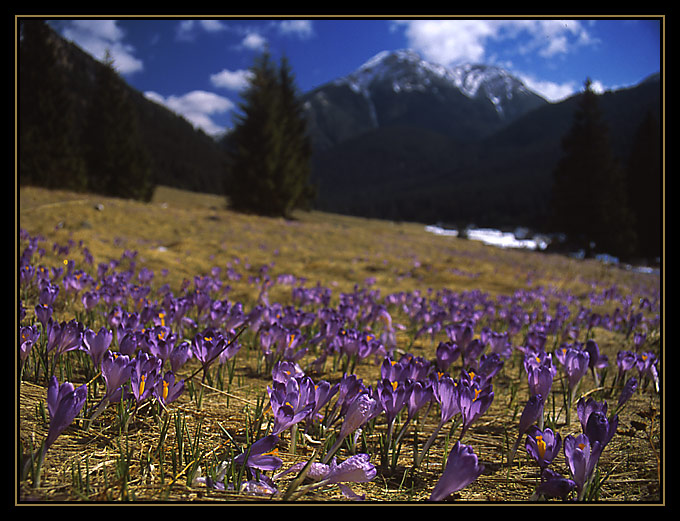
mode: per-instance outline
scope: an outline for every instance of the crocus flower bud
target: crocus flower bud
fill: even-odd
[[[82,408],[87,397],[87,385],[82,385],[77,388],[70,382],[65,382],[59,385],[57,378],[53,376],[50,382],[47,393],[47,404],[50,417],[50,424],[48,434],[45,443],[45,451],[50,447],[61,433],[71,424]]]
[[[441,501],[446,499],[453,493],[462,489],[474,481],[484,471],[484,466],[479,464],[478,459],[470,446],[464,445],[457,441],[449,454],[445,470],[436,485],[429,499],[431,501]]]

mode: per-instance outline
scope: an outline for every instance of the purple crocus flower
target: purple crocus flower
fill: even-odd
[[[181,367],[191,358],[192,354],[191,347],[190,343],[186,341],[182,341],[175,345],[170,353],[168,359],[170,363],[171,371],[176,374]]]
[[[343,438],[355,431],[380,413],[381,409],[378,402],[365,393],[361,393],[353,400],[349,406],[340,430],[339,438]]]
[[[58,323],[51,318],[47,325],[47,343],[46,348],[47,352],[53,352],[55,358],[63,353],[81,348],[82,344],[83,326],[75,320]]]
[[[508,466],[512,464],[515,454],[521,442],[523,436],[531,426],[538,421],[541,428],[542,428],[542,416],[544,404],[544,401],[541,395],[531,395],[526,404],[521,415],[519,425],[519,431],[517,439],[508,456]]]
[[[552,431],[549,427],[542,431],[534,425],[528,429],[525,447],[529,455],[536,460],[540,468],[543,469],[551,463],[560,450],[562,441],[559,433]]]
[[[98,303],[100,299],[100,295],[98,291],[86,291],[81,295],[81,300],[86,311],[90,311],[95,308]]]
[[[406,366],[399,361],[394,360],[387,356],[383,361],[380,368],[380,379],[395,382],[405,380]]]
[[[38,320],[41,324],[43,328],[43,330],[47,330],[47,325],[51,318],[53,313],[53,308],[48,305],[39,303],[35,307],[35,313]]]
[[[47,392],[47,403],[50,420],[50,425],[44,448],[45,453],[63,431],[71,424],[82,408],[87,398],[87,387],[85,383],[77,388],[70,382],[65,382],[60,385],[54,375],[50,381]]]
[[[600,450],[602,451],[612,438],[616,432],[618,425],[618,417],[616,414],[609,420],[604,413],[600,411],[593,411],[588,417],[584,432],[591,442],[598,442],[600,445]]]
[[[240,454],[234,458],[234,462],[240,465],[244,465],[248,468],[253,468],[262,471],[271,471],[276,470],[282,466],[282,460],[276,456],[276,451],[275,446],[279,440],[277,435],[271,434],[254,442],[250,447],[249,451]]]
[[[491,353],[487,355],[483,353],[473,368],[474,373],[479,377],[479,385],[483,387],[502,369],[504,362],[500,355],[496,353]]]
[[[659,380],[657,366],[656,368],[657,359],[655,354],[651,352],[643,352],[638,355],[636,365],[642,380],[644,377],[651,379],[654,383],[656,391],[659,392]]]
[[[88,328],[83,334],[83,344],[86,350],[89,354],[95,368],[100,368],[105,353],[108,349],[111,343],[113,336],[112,331],[102,326],[97,333]]]
[[[170,403],[177,399],[182,393],[184,389],[184,380],[176,381],[175,374],[168,370],[165,374],[159,385],[154,388],[154,395],[164,404]]]
[[[218,330],[212,329],[207,329],[195,336],[192,345],[192,351],[195,357],[202,363],[204,372],[214,362],[225,347],[225,340],[223,336]]]
[[[449,421],[456,414],[460,412],[460,406],[458,398],[458,384],[447,373],[440,376],[436,376],[431,379],[433,394],[440,407],[440,426]]]
[[[380,380],[376,388],[376,395],[377,399],[385,413],[388,426],[388,433],[391,433],[392,425],[395,418],[399,412],[403,409],[406,404],[406,389],[404,385],[397,381],[391,381],[386,378]]]
[[[328,424],[330,425],[339,417],[345,416],[350,405],[360,393],[366,392],[366,388],[363,383],[362,379],[358,378],[355,374],[343,374],[338,386],[338,397],[333,407]]]
[[[20,347],[19,354],[22,365],[28,357],[28,356],[32,347],[40,336],[40,332],[37,327],[29,326],[22,326],[20,329]]]
[[[341,445],[345,438],[354,432],[380,413],[381,409],[379,403],[368,394],[362,392],[352,400],[348,407],[337,439],[332,448],[326,454],[322,462],[327,463]]]
[[[370,461],[370,456],[364,453],[360,453],[349,457],[337,466],[335,457],[331,462],[328,473],[324,479],[319,485],[336,483],[346,497],[356,500],[363,500],[364,496],[355,494],[345,483],[350,482],[357,483],[370,481],[376,476],[377,472],[374,465]]]
[[[306,477],[316,482],[310,489],[316,488],[328,484],[337,484],[345,497],[354,500],[363,500],[366,496],[354,493],[345,483],[351,482],[358,483],[371,481],[377,474],[376,468],[370,461],[370,456],[364,453],[360,453],[349,457],[344,461],[338,465],[334,456],[330,464],[312,462]],[[292,466],[288,469],[274,476],[274,479],[278,479],[284,475],[293,472],[297,472],[306,466],[307,462],[301,462]]]
[[[59,293],[59,286],[46,281],[45,283],[41,285],[41,288],[39,296],[39,303],[46,306],[52,307]]]
[[[130,357],[134,357],[138,348],[142,343],[142,334],[140,331],[128,330],[130,331],[121,330],[122,336],[118,335],[119,341],[119,352]]]
[[[276,363],[272,370],[272,378],[274,382],[286,383],[291,377],[300,377],[304,376],[304,372],[300,366],[296,362],[286,361],[285,360]]]
[[[440,342],[436,350],[436,362],[439,371],[444,372],[448,370],[451,364],[457,360],[460,357],[461,353],[459,346],[452,341],[447,341],[445,342]]]
[[[555,372],[556,372],[554,368],[544,365],[536,365],[538,366],[529,365],[527,372],[527,378],[530,394],[533,395],[549,396],[554,378]]]
[[[588,352],[589,356],[589,367],[593,376],[596,385],[599,385],[600,377],[597,371],[608,366],[608,357],[600,353],[598,344],[592,339],[588,339],[584,347],[584,351]]]
[[[316,418],[321,416],[320,411],[338,391],[339,387],[339,383],[332,385],[327,381],[321,379],[315,386],[315,406],[309,416],[312,421],[316,420]]]
[[[512,346],[508,339],[508,332],[499,332],[489,331],[484,338],[489,347],[490,353],[495,353],[505,359],[509,358],[511,356],[513,347]]]
[[[581,498],[586,485],[589,481],[598,462],[601,452],[600,443],[596,441],[592,444],[586,434],[581,434],[577,436],[569,435],[564,439],[564,454],[573,479],[575,483],[579,498]]]
[[[117,354],[106,351],[101,364],[101,372],[106,385],[106,392],[105,399],[112,403],[116,403],[121,399],[122,393],[122,386],[129,381],[131,376],[133,367],[129,356],[125,355]]]
[[[461,412],[459,394],[460,384],[454,380],[447,374],[439,373],[431,376],[430,381],[434,398],[439,403],[440,411],[440,419],[435,429],[425,443],[420,453],[414,462],[416,467],[420,464],[439,432],[446,423],[457,414]]]
[[[162,360],[154,356],[150,356],[145,353],[141,353],[132,361],[132,368],[131,381],[132,392],[137,402],[141,403],[151,396],[157,383],[160,379],[160,373]]]
[[[606,401],[600,402],[591,397],[586,398],[581,396],[576,405],[577,413],[583,432],[585,432],[589,417],[594,412],[600,412],[606,416],[608,408],[608,405]]]
[[[554,471],[549,468],[545,468],[541,475],[543,480],[536,490],[536,494],[544,496],[565,499],[577,484],[572,480],[564,477],[560,474]]]
[[[448,455],[446,466],[431,495],[428,501],[442,501],[448,498],[452,494],[466,487],[480,476],[484,470],[484,466],[479,464],[478,457],[470,446],[464,445],[457,441]]]
[[[597,369],[601,369],[608,366],[608,357],[600,353],[599,347],[597,343],[592,339],[588,339],[583,349],[588,352],[590,357],[589,360],[589,367],[594,370]]]
[[[618,368],[618,377],[619,379],[623,378],[624,374],[628,371],[635,367],[637,360],[637,354],[633,352],[625,350],[622,350],[617,353],[617,357],[616,361]]]
[[[274,418],[274,426],[271,434],[276,435],[298,423],[309,415],[313,410],[315,406],[314,395],[310,395],[308,386],[313,384],[307,376],[301,378],[302,386],[296,378],[291,378],[285,383],[274,381],[272,387],[267,389]]]
[[[408,419],[413,418],[417,412],[419,410],[425,405],[429,403],[433,398],[432,390],[430,386],[425,385],[419,381],[411,382],[407,392],[408,396],[406,402]]]
[[[568,346],[563,346],[559,351],[563,354],[557,358],[562,363],[567,376],[569,393],[572,397],[580,380],[589,368],[589,364],[590,356],[588,352],[576,347]]]
[[[631,377],[625,384],[619,396],[617,407],[617,411],[621,409],[626,402],[630,399],[635,392],[637,388],[638,382],[635,377]]]
[[[480,388],[475,382],[469,382],[464,379],[460,379],[458,386],[458,401],[463,421],[460,437],[461,439],[474,421],[488,409],[494,397],[492,383]]]
[[[164,363],[169,357],[175,345],[176,340],[176,336],[168,326],[156,326],[145,331],[141,338],[141,344],[147,353],[160,359]]]
[[[227,340],[225,347],[218,357],[219,363],[222,364],[231,359],[238,353],[241,347],[240,342],[236,339],[230,341]]]

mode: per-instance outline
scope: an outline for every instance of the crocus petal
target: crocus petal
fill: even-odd
[[[449,454],[445,470],[436,485],[429,499],[431,501],[440,501],[445,499],[455,492],[462,489],[474,481],[484,471],[484,466],[478,463],[478,459],[470,446],[464,445],[457,441]]]
[[[364,482],[372,480],[376,476],[377,472],[374,465],[369,462],[370,455],[362,453],[350,457],[344,461],[340,465],[336,465],[335,457],[330,466],[330,471],[325,480],[329,483],[352,482]]]

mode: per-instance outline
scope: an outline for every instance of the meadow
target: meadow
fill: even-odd
[[[21,504],[73,502],[250,503],[466,503],[587,502],[664,504],[663,309],[660,277],[590,260],[537,252],[500,249],[470,240],[425,233],[424,226],[302,211],[289,221],[230,212],[223,198],[159,187],[150,203],[23,187],[18,191],[17,270],[16,502]]]

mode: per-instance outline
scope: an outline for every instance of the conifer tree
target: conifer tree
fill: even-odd
[[[627,165],[628,194],[630,205],[635,217],[636,231],[638,242],[638,251],[641,256],[652,258],[661,256],[662,234],[662,207],[663,195],[662,191],[661,134],[660,123],[649,110],[636,131]]]
[[[241,114],[237,115],[234,127],[226,139],[228,168],[225,189],[232,208],[241,211],[288,218],[294,208],[304,208],[312,195],[308,183],[311,149],[306,130],[306,122],[295,88],[293,76],[287,61],[283,58],[278,69],[273,62],[270,53],[266,51],[256,59],[251,71],[251,82],[243,94],[243,101],[239,106]]]
[[[83,139],[86,149],[89,189],[95,192],[117,197],[144,200],[149,200],[152,194],[153,186],[151,176],[150,158],[141,137],[134,105],[128,96],[127,87],[116,71],[109,52],[99,68],[94,91],[91,97]]]
[[[85,165],[74,115],[74,101],[68,90],[65,76],[68,65],[55,44],[55,37],[44,20],[23,20],[20,27],[20,36],[18,74],[18,144],[19,180],[21,184],[32,184],[49,188],[59,188],[81,191],[86,189]]]
[[[630,255],[635,244],[635,239],[631,215],[626,201],[627,195],[623,171],[612,154],[607,127],[603,120],[599,106],[597,94],[593,92],[589,78],[578,100],[571,128],[562,140],[563,155],[553,173],[552,208],[552,226],[567,235],[568,242],[572,247],[583,248],[588,256],[596,251],[624,257]]]
[[[295,208],[308,209],[311,201],[315,195],[313,188],[308,181],[311,174],[311,168],[310,159],[312,152],[311,140],[307,132],[307,122],[306,117],[295,82],[293,72],[285,55],[281,60],[279,71],[279,84],[281,99],[281,123],[286,144],[281,151],[281,169],[289,173],[285,176],[282,188],[288,201],[288,212]]]

